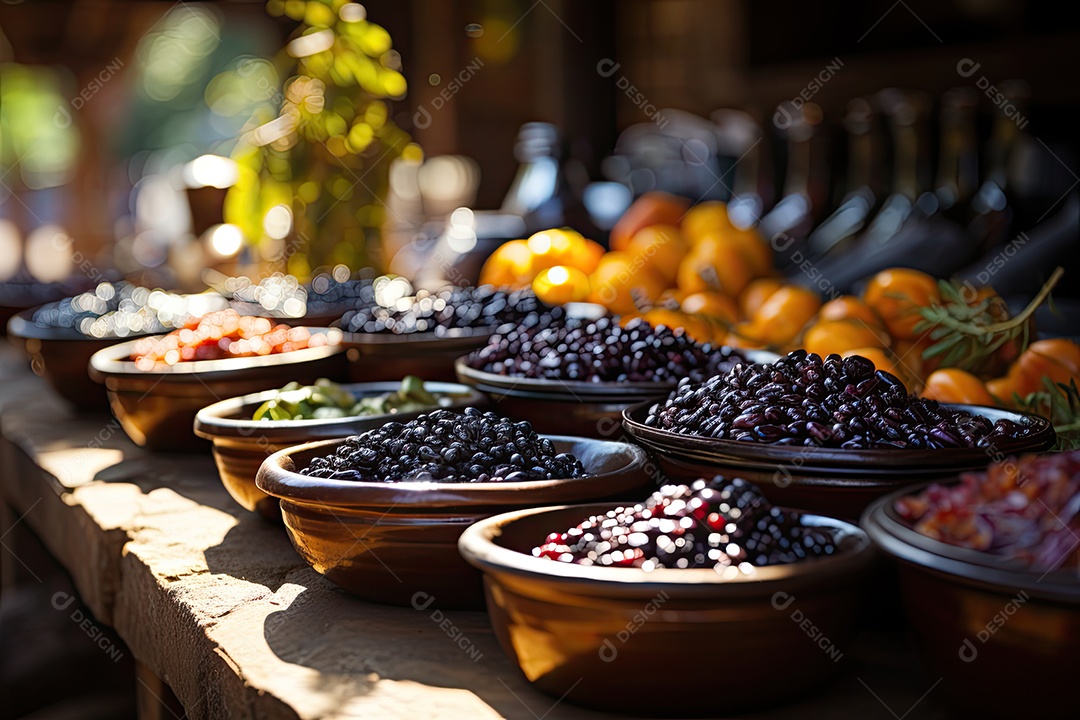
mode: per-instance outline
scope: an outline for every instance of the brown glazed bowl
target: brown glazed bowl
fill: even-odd
[[[255,483],[263,492],[280,499],[281,512],[290,537],[299,554],[317,571],[358,598],[396,605],[432,603],[441,608],[483,608],[483,596],[480,573],[461,558],[456,545],[463,530],[478,520],[509,510],[570,502],[635,498],[648,494],[656,482],[646,474],[646,453],[630,444],[562,436],[548,436],[559,452],[573,452],[582,462],[589,477],[514,483],[435,483],[413,482],[371,483],[312,478],[294,471],[307,466],[313,458],[332,453],[343,439],[317,442],[273,453],[261,466]]]
[[[651,403],[646,401],[623,412],[623,426],[632,439],[653,452],[664,473],[672,479],[689,480],[721,474],[740,476],[758,485],[771,502],[811,512],[856,520],[871,501],[897,489],[928,480],[955,479],[961,472],[985,468],[989,460],[1004,453],[1039,452],[1053,447],[1056,437],[1051,424],[1042,417],[980,406],[960,405],[949,406],[987,417],[991,420],[1006,419],[1035,428],[1035,432],[1026,438],[989,448],[974,448],[922,450],[880,449],[851,450],[839,448],[784,446],[682,435],[644,425]]]
[[[457,359],[455,366],[459,381],[489,395],[502,414],[513,419],[529,421],[537,432],[546,433],[564,432],[583,437],[602,438],[618,425],[623,410],[644,400],[655,400],[665,396],[675,387],[675,383],[635,383],[609,384],[507,377],[474,369],[466,365],[466,357]]]
[[[25,279],[24,275],[22,279],[11,279],[0,282],[0,335],[8,334],[8,321],[17,314],[25,310],[38,307],[44,304],[60,300],[65,297],[86,290],[96,284],[88,277],[71,278],[64,282],[42,282]]]
[[[895,512],[894,505],[900,497],[920,491],[929,483],[908,487],[877,500],[866,509],[861,524],[875,544],[897,564],[904,608],[929,673],[941,679],[941,691],[958,717],[1013,718],[1063,718],[1076,716],[1075,677],[1080,651],[1080,584],[1075,567],[1042,574],[979,551],[951,546],[920,534]]]
[[[209,443],[192,434],[193,421],[200,409],[228,397],[281,387],[291,381],[312,385],[319,378],[341,381],[347,372],[344,347],[338,343],[339,331],[325,328],[309,328],[310,332],[328,334],[330,345],[265,356],[183,362],[149,371],[140,371],[129,358],[136,341],[129,341],[100,350],[90,358],[90,377],[105,386],[112,411],[129,437],[138,445],[154,450],[209,450]]]
[[[353,382],[368,382],[394,380],[411,374],[426,380],[456,382],[454,364],[456,359],[484,346],[495,330],[488,328],[461,335],[439,336],[429,332],[397,335],[389,333],[344,333],[342,342],[348,348],[349,368],[349,379]]]
[[[281,514],[277,499],[267,495],[256,487],[255,478],[262,463],[268,456],[281,449],[321,439],[340,438],[373,429],[391,421],[406,422],[429,411],[324,419],[275,421],[250,419],[255,410],[265,402],[277,396],[279,390],[270,390],[221,401],[199,410],[194,422],[194,434],[212,441],[214,456],[221,480],[230,494],[241,506],[275,523],[281,524]],[[425,388],[434,393],[454,394],[441,408],[484,407],[487,403],[487,397],[463,385],[451,383],[425,382]],[[399,390],[400,382],[347,384],[343,387],[357,397],[372,397]]]
[[[458,380],[488,394],[503,414],[511,418],[529,421],[538,432],[571,434],[586,437],[603,438],[610,435],[611,428],[619,426],[624,409],[648,400],[655,401],[665,397],[677,386],[676,382],[591,382],[512,377],[478,370],[467,365],[467,356],[458,359],[455,364]],[[750,361],[762,363],[775,361],[779,356],[763,351],[740,351]]]
[[[43,379],[62,397],[80,410],[108,410],[108,400],[104,388],[90,378],[87,370],[91,356],[100,350],[122,342],[120,338],[96,338],[85,335],[72,328],[53,328],[41,326],[33,322],[34,308],[16,313],[7,324],[8,336],[22,344],[30,358],[33,371]]]
[[[551,695],[603,711],[638,715],[726,717],[811,693],[836,672],[854,631],[861,583],[872,561],[872,547],[864,532],[846,522],[818,516],[804,516],[804,521],[832,532],[841,551],[833,556],[724,576],[711,569],[659,569],[649,572],[633,568],[588,567],[532,557],[531,550],[548,536],[617,506],[610,503],[516,511],[478,522],[463,534],[459,546],[464,559],[483,571],[488,612],[499,644],[531,683]]]

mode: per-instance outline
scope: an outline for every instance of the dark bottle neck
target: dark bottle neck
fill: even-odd
[[[850,100],[843,124],[848,136],[848,164],[846,185],[848,195],[867,191],[876,192],[877,178],[876,168],[877,162],[878,140],[875,129],[876,116],[870,102],[862,97]]]
[[[935,193],[943,210],[968,201],[977,188],[978,178],[978,165],[974,121],[975,99],[973,92],[960,94],[947,95],[942,109],[938,172],[935,184]]]

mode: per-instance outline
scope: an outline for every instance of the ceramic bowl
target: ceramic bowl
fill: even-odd
[[[153,371],[138,370],[129,357],[137,341],[129,341],[100,350],[91,357],[89,368],[91,378],[105,386],[111,409],[127,434],[136,444],[154,450],[208,450],[211,444],[192,433],[194,419],[200,409],[226,398],[281,387],[292,381],[310,385],[320,378],[342,381],[346,373],[345,348],[339,344],[340,331],[324,328],[308,328],[313,333],[328,334],[328,345],[265,356],[182,362],[169,366],[161,363]]]
[[[616,507],[609,503],[524,510],[502,514],[477,523],[462,535],[459,548],[467,561],[482,570],[489,617],[500,645],[529,681],[552,696],[597,709],[627,715],[724,717],[793,699],[812,692],[836,673],[854,632],[861,585],[872,560],[872,547],[864,532],[849,523],[819,516],[804,516],[803,521],[832,533],[840,552],[832,556],[725,576],[711,569],[659,569],[649,572],[633,568],[588,567],[533,557],[529,552],[549,535]]]
[[[85,335],[72,328],[58,328],[44,327],[33,322],[34,308],[16,313],[7,323],[8,336],[22,345],[30,358],[33,371],[44,379],[62,397],[80,410],[108,410],[108,399],[102,386],[91,379],[87,370],[90,358],[98,351],[121,342],[120,338],[96,338]]]
[[[985,416],[992,421],[1007,419],[1033,428],[1034,432],[1027,437],[991,448],[933,449],[881,449],[849,450],[839,448],[784,446],[683,435],[645,425],[651,402],[647,401],[626,410],[623,415],[623,426],[632,439],[652,451],[665,474],[673,479],[688,480],[720,474],[739,476],[758,484],[771,502],[813,512],[856,520],[870,502],[899,488],[928,480],[955,479],[961,472],[984,468],[994,453],[1016,453],[1042,451],[1054,446],[1055,435],[1050,423],[1041,417],[980,406],[955,405],[949,406]]]
[[[421,597],[443,608],[482,608],[483,598],[479,572],[463,561],[457,550],[457,541],[463,530],[478,520],[509,510],[546,505],[607,499],[643,497],[656,485],[646,472],[647,455],[638,447],[624,443],[548,435],[558,452],[571,452],[580,459],[589,475],[581,478],[512,483],[355,482],[307,477],[295,470],[306,467],[313,458],[331,454],[344,439],[311,443],[279,451],[265,460],[255,481],[260,490],[279,499],[285,526],[298,552],[315,570],[359,598],[397,605],[416,604]]]
[[[467,334],[453,334],[446,336],[437,336],[432,332],[396,335],[391,333],[344,333],[343,342],[348,348],[349,375],[351,382],[368,382],[398,379],[407,375],[414,375],[428,380],[452,382],[456,380],[454,366],[455,360],[462,355],[484,346],[494,329],[486,328],[472,331]]]
[[[194,421],[194,435],[210,440],[221,480],[232,497],[242,506],[275,523],[282,522],[277,499],[267,495],[256,487],[255,478],[262,463],[268,456],[284,448],[318,440],[358,434],[393,420],[404,422],[415,418],[427,411],[325,419],[272,421],[251,419],[255,410],[265,402],[277,396],[279,390],[270,390],[220,401],[200,410]],[[424,387],[434,393],[453,394],[442,407],[448,408],[481,407],[487,404],[487,397],[463,385],[451,383],[427,382]],[[372,397],[399,390],[400,382],[350,384],[342,386],[357,397]]]
[[[897,565],[904,608],[929,674],[941,678],[940,692],[959,717],[1012,718],[1061,718],[1075,716],[1075,696],[1072,690],[1080,647],[1080,579],[1074,566],[1042,574],[986,553],[953,546],[920,534],[893,509],[898,498],[921,491],[928,483],[901,489],[872,503],[860,522],[872,540]]]
[[[602,438],[610,436],[611,430],[620,424],[623,410],[646,400],[656,401],[667,396],[676,386],[676,382],[592,382],[513,377],[478,370],[469,366],[467,356],[456,360],[455,367],[459,381],[488,394],[502,413],[509,417],[529,421],[538,432],[567,433],[587,437]],[[779,358],[775,354],[762,351],[740,351],[751,362],[771,362]]]

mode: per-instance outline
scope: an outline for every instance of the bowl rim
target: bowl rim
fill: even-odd
[[[742,573],[733,578],[725,578],[711,568],[671,569],[662,567],[648,572],[637,568],[613,568],[577,565],[539,558],[504,547],[495,542],[505,526],[535,515],[580,508],[582,517],[623,506],[627,503],[606,502],[577,505],[551,506],[510,511],[478,521],[465,530],[458,542],[459,550],[465,560],[485,573],[498,572],[521,578],[539,578],[559,584],[583,585],[594,590],[608,588],[618,595],[625,588],[646,589],[652,594],[665,588],[684,593],[695,588],[705,594],[714,594],[717,587],[736,587],[758,594],[770,593],[793,582],[857,570],[869,565],[873,558],[873,545],[865,531],[853,523],[812,513],[801,513],[814,526],[830,528],[840,539],[853,538],[854,547],[835,555],[809,559],[793,563],[755,568],[752,574]]]
[[[0,307],[10,311],[33,310],[45,304],[60,301],[69,296],[85,291],[79,288],[91,289],[84,286],[85,279],[81,274],[76,273],[61,281],[40,281],[32,278],[23,269],[16,272],[14,276],[0,282]],[[23,302],[27,295],[35,295],[33,288],[42,290],[47,288],[53,291],[29,298],[29,302]],[[16,288],[14,292],[8,292],[11,288]],[[22,294],[18,294],[21,289]]]
[[[472,352],[455,360],[454,367],[460,381],[479,387],[483,386],[496,390],[512,390],[519,389],[547,395],[592,396],[615,396],[632,398],[655,397],[667,394],[677,386],[679,381],[589,381],[540,378],[529,378],[497,374],[471,367],[468,362]],[[776,361],[780,356],[770,352],[761,350],[749,350],[727,346],[714,346],[717,352],[727,347],[753,363],[760,364]]]
[[[306,433],[324,434],[338,430],[346,434],[360,422],[389,422],[401,418],[411,418],[426,411],[332,418],[293,420],[263,420],[241,419],[230,417],[247,407],[260,405],[280,393],[278,388],[224,399],[202,408],[196,415],[193,428],[194,434],[207,439],[250,438],[259,434],[302,438]],[[486,396],[465,384],[436,381],[424,381],[425,388],[431,392],[459,394],[466,396],[439,407],[449,409],[486,403]],[[400,389],[401,381],[381,381],[377,382],[345,383],[339,385],[359,397],[369,397]]]
[[[655,399],[663,395],[641,393],[631,394],[590,394],[579,392],[554,392],[495,387],[480,383],[471,383],[465,380],[462,384],[469,386],[486,395],[496,398],[496,402],[504,398],[532,400],[543,402],[572,403],[577,405],[588,404],[618,404],[620,410],[628,404],[635,404],[644,399]]]
[[[282,449],[268,456],[263,462],[256,476],[256,486],[265,493],[283,500],[320,505],[327,509],[406,505],[401,496],[415,497],[419,505],[431,507],[456,507],[468,505],[495,505],[510,502],[521,504],[526,492],[566,487],[570,483],[594,485],[615,477],[644,475],[649,456],[642,448],[629,443],[580,437],[539,434],[557,445],[604,444],[630,452],[630,459],[624,466],[602,473],[588,475],[578,478],[561,478],[523,482],[447,483],[407,481],[395,482],[378,482],[335,480],[305,476],[286,466],[292,464],[291,455],[325,448],[329,450],[343,443],[347,437],[315,441]]]
[[[146,371],[137,369],[134,362],[128,359],[136,343],[149,339],[158,340],[167,335],[147,336],[108,346],[94,353],[91,357],[88,370],[91,377],[99,383],[110,377],[155,378],[165,380],[172,378],[196,378],[214,373],[240,372],[253,369],[275,367],[322,359],[344,352],[347,348],[340,342],[340,331],[334,328],[295,326],[306,329],[312,334],[324,334],[328,336],[327,345],[262,356],[228,358],[179,362],[172,366],[157,363],[154,369]]]
[[[33,315],[45,305],[43,304],[21,310],[10,318],[7,323],[7,331],[9,336],[27,340],[115,343],[147,337],[148,333],[139,334],[122,337],[116,336],[99,338],[85,335],[74,328],[41,326],[33,321]]]
[[[377,333],[366,333],[349,331],[336,327],[342,334],[342,344],[353,346],[392,346],[435,345],[442,343],[449,346],[450,341],[463,345],[475,344],[475,341],[485,341],[498,332],[499,326],[479,328],[450,328],[446,331],[451,334],[436,335],[434,331],[428,331],[420,333],[396,334],[391,332]],[[471,331],[467,334],[460,332],[467,329]]]
[[[1080,604],[1080,582],[1067,580],[1067,574],[1059,570],[1040,573],[1036,570],[1027,570],[1021,565],[980,551],[954,546],[921,534],[898,519],[891,510],[897,500],[904,496],[913,495],[933,484],[954,484],[962,482],[958,479],[952,482],[930,481],[902,488],[875,500],[864,510],[859,523],[876,546],[884,553],[897,560],[926,572],[942,575],[967,585],[1011,595],[1023,590],[1032,597],[1072,604]]]
[[[1054,444],[1056,435],[1050,422],[1040,416],[985,406],[942,403],[944,407],[965,411],[995,420],[1004,419],[1037,428],[1034,434],[1013,444],[992,445],[986,448],[903,449],[848,449],[811,446],[786,446],[769,443],[756,443],[681,434],[645,425],[644,419],[655,400],[645,400],[625,409],[622,414],[622,424],[629,436],[657,451],[672,455],[708,461],[724,460],[728,457],[744,463],[757,462],[775,466],[779,464],[796,465],[802,469],[866,469],[872,465],[877,472],[893,467],[900,472],[908,472],[912,469],[932,469],[975,468],[985,466],[987,460],[998,454],[1012,454],[1047,450]]]

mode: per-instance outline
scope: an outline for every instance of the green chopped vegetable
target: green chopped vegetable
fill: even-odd
[[[253,420],[293,420],[338,418],[414,412],[441,407],[449,403],[453,395],[446,393],[433,394],[427,390],[422,379],[415,376],[406,376],[398,390],[377,396],[358,398],[343,387],[326,379],[320,379],[312,386],[302,386],[294,381],[279,390],[276,397],[263,403],[253,414]]]

